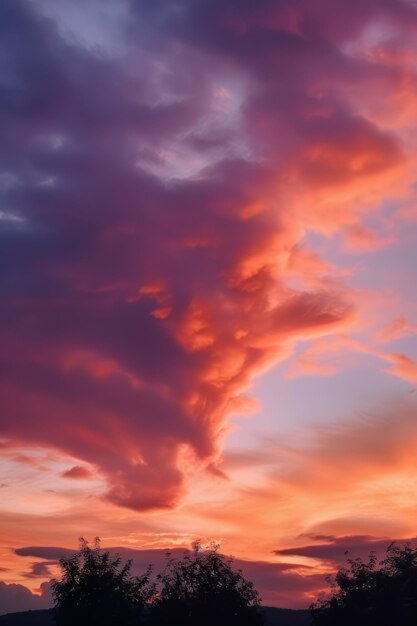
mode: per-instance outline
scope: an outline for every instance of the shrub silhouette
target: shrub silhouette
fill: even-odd
[[[236,571],[232,570],[232,560],[218,553],[218,546],[213,545],[204,550],[199,543],[194,543],[192,554],[185,554],[182,559],[174,559],[169,553],[165,570],[157,577],[161,587],[160,593],[153,605],[151,617],[152,624],[160,626],[174,625],[189,626],[255,626],[264,623],[259,611],[260,598],[252,583],[245,579],[240,570]]]
[[[313,623],[318,626],[408,626],[417,624],[417,551],[409,546],[399,547],[393,543],[388,547],[385,559],[378,564],[375,554],[371,553],[368,562],[364,562],[360,559],[348,560],[349,567],[340,570],[331,581],[333,588],[331,597],[321,599],[311,607]]]
[[[91,549],[86,541],[80,538],[80,549],[73,556],[61,559],[62,579],[53,581],[52,586],[54,601],[53,615],[58,626],[136,626],[141,623],[147,603],[154,594],[154,586],[150,582],[150,568],[140,577],[136,577],[131,574],[131,560],[123,565],[119,556],[114,556],[100,548],[100,542],[97,537]]]

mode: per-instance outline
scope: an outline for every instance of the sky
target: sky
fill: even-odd
[[[365,557],[371,549],[382,555],[390,540],[415,541],[417,504],[417,203],[417,3],[411,0],[151,0],[2,0],[0,7],[0,405],[0,613],[51,605],[49,579],[59,574],[58,558],[77,548],[79,536],[101,538],[103,546],[133,559],[135,573],[152,563],[160,567],[166,548],[182,553],[196,539],[215,542],[253,580],[265,604],[297,608],[308,606],[326,586],[325,575],[343,565],[347,555]]]

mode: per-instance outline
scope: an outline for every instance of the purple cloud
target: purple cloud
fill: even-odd
[[[51,604],[50,599],[46,593],[39,596],[32,593],[29,589],[22,585],[18,584],[7,584],[0,580],[0,614],[4,614],[29,610],[35,610],[49,608]]]
[[[415,34],[417,14],[406,2],[352,2],[339,13],[331,2],[322,0],[313,12],[309,1],[244,3],[238,7],[232,2],[133,3],[122,32],[128,49],[121,55],[105,54],[64,38],[55,22],[40,15],[34,4],[20,0],[3,0],[0,7],[0,52],[2,57],[0,171],[1,215],[0,228],[0,285],[4,303],[0,315],[2,344],[0,397],[3,407],[0,430],[2,439],[55,448],[96,466],[109,485],[105,496],[113,503],[139,510],[175,507],[186,491],[184,456],[201,468],[217,462],[224,423],[256,374],[281,357],[291,342],[348,326],[354,313],[349,291],[320,273],[314,285],[294,289],[286,280],[287,257],[299,244],[306,226],[326,233],[356,221],[357,204],[318,209],[319,199],[331,188],[354,189],[401,166],[405,158],[400,139],[345,102],[350,86],[365,88],[377,79],[389,85],[398,78],[392,68],[377,68],[343,53],[345,42],[381,17]],[[314,195],[314,203],[297,196],[301,190]]]
[[[298,547],[276,550],[275,553],[279,556],[299,556],[313,558],[331,562],[333,564],[339,566],[346,564],[347,559],[351,559],[360,558],[366,561],[371,551],[375,552],[378,558],[383,558],[387,548],[394,540],[389,538],[381,538],[364,535],[356,535],[340,537],[316,535],[312,535],[311,539],[318,542],[313,544]],[[417,538],[395,540],[400,545],[406,543],[415,546],[417,542]]]

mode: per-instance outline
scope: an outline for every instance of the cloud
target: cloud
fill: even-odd
[[[409,334],[415,334],[417,330],[416,326],[409,323],[409,321],[403,316],[401,316],[396,318],[384,326],[380,331],[379,336],[382,341],[388,342],[396,340],[405,336]]]
[[[294,478],[295,483],[315,485],[318,490],[326,490],[326,485],[330,489],[337,484],[346,488],[361,484],[372,484],[373,480],[380,480],[383,485],[384,478],[409,472],[415,464],[415,452],[417,444],[416,413],[415,402],[402,402],[384,409],[375,410],[373,414],[331,426],[316,426],[315,434],[303,456],[296,461],[306,466],[303,474],[295,466],[293,474],[287,467],[287,476],[290,481]],[[349,472],[345,473],[348,466]]]
[[[403,379],[412,384],[417,382],[417,362],[405,355],[400,353],[394,354],[386,354],[384,359],[392,364],[386,372],[399,377]]]
[[[354,556],[361,540],[364,545],[363,555],[373,548],[367,544],[374,540],[389,542],[391,538],[412,537],[414,532],[413,521],[416,509],[415,492],[415,479],[417,440],[415,403],[410,399],[406,402],[395,401],[345,421],[337,420],[330,424],[314,422],[309,429],[299,430],[285,437],[265,437],[253,442],[253,447],[225,453],[222,469],[226,472],[234,489],[224,487],[222,497],[205,504],[205,518],[217,529],[227,529],[228,535],[250,536],[256,530],[258,554],[265,554],[266,549],[287,549],[290,545],[301,564],[306,554],[297,552],[299,548],[309,545],[305,538],[313,535],[326,535],[318,543],[328,546],[321,550],[321,544],[316,552],[322,554],[322,560],[331,549],[341,557],[347,548]],[[270,538],[279,527],[278,545],[272,546]],[[246,545],[241,549],[254,550]],[[287,558],[284,552],[279,558]]]
[[[312,544],[303,546],[276,550],[276,554],[280,556],[295,556],[312,558],[330,562],[335,567],[340,567],[346,564],[347,559],[353,559],[360,558],[366,561],[371,552],[375,552],[377,558],[381,559],[385,556],[386,548],[395,540],[388,538],[381,538],[363,535],[355,535],[343,537],[321,536],[310,536],[310,538],[318,542]],[[415,546],[417,539],[413,538],[411,539],[400,539],[394,541],[400,545],[406,543]]]
[[[399,128],[383,126],[364,96],[360,107],[354,95],[379,80],[392,102],[402,75],[399,65],[370,63],[351,51],[352,44],[360,46],[367,28],[383,19],[389,32],[401,27],[411,41],[417,28],[417,14],[409,3],[352,2],[340,12],[332,2],[321,0],[312,11],[310,3],[244,2],[237,11],[234,2],[180,2],[175,10],[165,1],[131,5],[129,18],[120,26],[127,50],[103,53],[63,37],[54,19],[38,14],[35,4],[17,0],[3,0],[0,9],[4,79],[0,93],[3,116],[0,168],[4,173],[1,191],[8,218],[0,220],[1,287],[5,304],[0,318],[3,349],[0,434],[6,440],[54,448],[97,467],[107,482],[107,500],[139,511],[176,507],[185,495],[191,470],[212,466],[218,459],[228,418],[259,373],[288,356],[296,342],[348,330],[356,316],[349,288],[338,280],[328,280],[329,265],[302,242],[308,229],[326,236],[357,228],[363,214],[377,211],[385,198],[407,196],[409,159]],[[291,273],[306,276],[299,285],[291,281]]]
[[[394,240],[391,235],[387,234],[385,236],[378,233],[374,230],[368,228],[360,224],[352,224],[346,228],[344,243],[345,247],[350,251],[362,253],[366,251],[374,251],[390,245]]]
[[[62,475],[65,478],[80,480],[91,479],[92,475],[91,471],[85,467],[76,465],[69,469],[63,472]]]
[[[57,565],[58,561],[50,561],[46,563],[44,562],[33,562],[30,567],[30,571],[28,572],[22,573],[22,576],[35,579],[38,578],[48,579],[49,580],[52,576],[51,569],[50,571],[50,566]]]
[[[0,614],[4,614],[23,611],[49,608],[50,604],[50,599],[45,597],[43,595],[35,595],[25,586],[18,584],[7,584],[0,580]]]

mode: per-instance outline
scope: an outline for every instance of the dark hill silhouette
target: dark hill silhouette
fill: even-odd
[[[262,607],[262,612],[265,618],[265,626],[310,626],[311,622],[311,615],[309,610],[298,610],[284,609],[273,607]]]
[[[0,626],[54,626],[55,624],[50,610],[33,610],[29,611],[5,614],[0,616]]]
[[[265,616],[265,626],[309,626],[310,622],[310,614],[308,610],[297,610],[283,609],[272,607],[263,607],[262,610]],[[0,616],[0,626],[56,626],[50,611],[46,610],[33,610],[24,612],[12,613]]]

